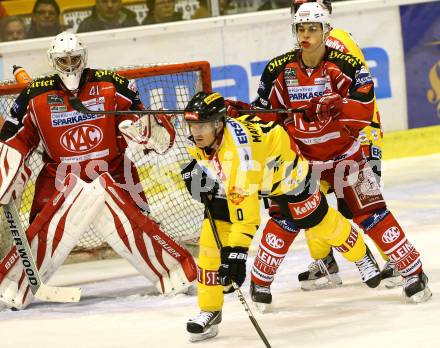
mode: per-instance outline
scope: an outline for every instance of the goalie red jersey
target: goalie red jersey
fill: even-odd
[[[72,109],[68,102],[68,98],[73,94],[63,86],[58,74],[40,79],[34,80],[20,95],[14,104],[1,136],[1,140],[16,149],[25,157],[38,146],[40,140],[44,141],[44,153],[43,160],[46,164],[43,170],[47,172],[48,176],[55,177],[59,162],[65,165],[58,170],[63,170],[62,180],[68,172],[74,172],[87,182],[94,178],[89,175],[95,170],[98,174],[108,171],[112,174],[121,169],[123,158],[116,138],[118,124],[123,118],[112,115],[84,115]],[[117,110],[138,109],[142,107],[138,94],[135,89],[130,87],[128,80],[110,71],[86,69],[79,87],[79,97],[85,105],[93,110]],[[108,164],[108,168],[97,168],[93,167],[86,173],[86,168],[92,160],[100,160]]]
[[[331,117],[317,121],[308,119],[308,113],[303,114],[297,113],[283,120],[286,128],[295,140],[305,157],[313,161],[323,161],[335,158],[350,151],[354,152],[358,149],[353,147],[360,129],[370,124],[372,118],[374,105],[374,93],[373,82],[369,72],[356,57],[328,48],[324,59],[319,66],[313,69],[308,68],[301,62],[301,51],[293,51],[289,56],[289,60],[274,82],[270,95],[270,103],[273,108],[307,108],[311,99],[329,93],[337,93],[343,98],[341,109]]]

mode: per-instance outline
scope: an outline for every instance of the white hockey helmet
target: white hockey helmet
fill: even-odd
[[[82,73],[87,63],[87,50],[75,34],[66,31],[57,35],[53,40],[47,53],[49,64],[58,74],[66,87],[70,90],[76,90],[78,87]]]
[[[329,12],[321,3],[315,2],[307,2],[298,7],[297,12],[292,12],[292,28],[295,33],[297,24],[306,23],[321,23],[324,33],[330,32],[331,28],[331,17]]]

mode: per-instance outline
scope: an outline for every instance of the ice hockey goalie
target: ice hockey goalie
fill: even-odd
[[[88,108],[99,110],[138,110],[143,108],[137,90],[124,78],[110,71],[87,69],[86,65],[87,51],[75,35],[64,32],[55,37],[48,51],[49,63],[57,72],[53,75],[32,81],[17,98],[0,133],[0,206],[19,196],[30,173],[23,164],[41,141],[43,148],[43,168],[39,174],[35,186],[35,193],[30,213],[30,225],[26,232],[42,280],[47,281],[64,261],[81,236],[91,225],[116,252],[130,262],[137,270],[151,281],[162,294],[171,294],[184,291],[196,277],[196,268],[192,256],[182,247],[161,230],[160,226],[143,212],[148,211],[148,204],[139,182],[139,177],[133,165],[124,154],[126,144],[121,135],[131,142],[136,142],[149,151],[165,152],[172,142],[174,135],[172,125],[164,118],[148,117],[140,121],[135,114],[122,117],[111,115],[82,115],[69,105],[68,98],[75,94]],[[32,294],[14,246],[0,265],[0,302],[8,307],[23,309],[32,301]],[[138,130],[140,134],[135,135],[133,128]]]

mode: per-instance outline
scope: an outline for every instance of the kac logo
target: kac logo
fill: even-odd
[[[74,152],[85,152],[93,149],[97,147],[101,142],[103,138],[103,133],[99,127],[88,124],[80,125],[72,128],[63,133],[60,140],[62,147],[69,151]]]
[[[395,241],[399,238],[400,234],[400,231],[398,227],[394,226],[393,226],[386,230],[382,236],[382,241],[387,244],[389,244]]]
[[[275,249],[281,249],[284,245],[284,241],[276,236],[272,233],[268,233],[266,236],[266,241],[268,245]]]

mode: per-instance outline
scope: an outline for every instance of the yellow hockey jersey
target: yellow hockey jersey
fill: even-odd
[[[260,223],[260,196],[277,196],[294,190],[306,177],[308,170],[308,162],[298,155],[296,145],[282,127],[272,122],[266,123],[255,117],[246,115],[235,119],[227,118],[222,141],[217,151],[213,154],[209,155],[203,150],[194,145],[188,147],[189,152],[207,172],[221,183],[221,187],[215,199],[226,199],[229,219],[232,224],[228,243],[225,245],[248,247]]]

